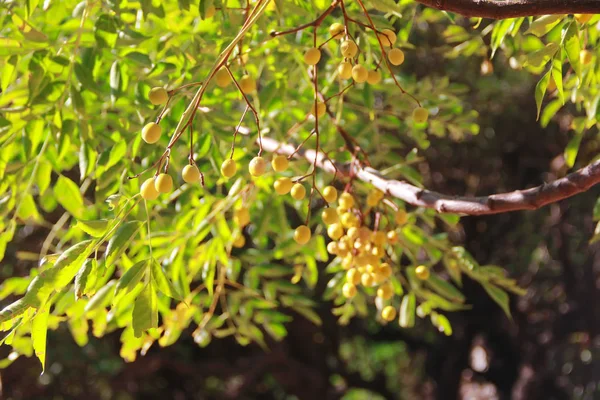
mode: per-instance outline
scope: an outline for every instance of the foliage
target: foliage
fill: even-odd
[[[416,61],[420,45],[414,31],[424,24],[443,31],[446,41],[440,48],[445,59],[479,56],[502,49],[512,67],[542,76],[535,92],[542,125],[548,125],[568,99],[587,113],[573,120],[574,135],[564,158],[573,167],[584,130],[596,124],[598,64],[579,57],[585,47],[597,48],[597,16],[583,23],[568,16],[505,20],[486,25],[425,9],[410,1],[370,1],[348,3],[345,16],[337,7],[320,26],[283,35],[271,34],[303,25],[329,9],[325,1],[257,1],[251,9],[234,1],[122,2],[79,1],[11,2],[0,13],[0,111],[0,260],[15,238],[36,227],[49,228],[41,253],[18,252],[19,260],[4,260],[4,269],[17,262],[31,265],[28,275],[7,278],[0,287],[0,298],[13,300],[0,313],[0,330],[7,332],[0,343],[11,345],[16,355],[37,356],[44,366],[47,330],[66,322],[77,344],[86,345],[89,333],[97,337],[121,329],[121,356],[130,362],[154,345],[170,346],[191,326],[194,340],[204,347],[214,338],[233,336],[242,345],[255,342],[267,348],[267,337],[283,339],[291,310],[318,324],[313,293],[319,283],[327,282],[324,298],[333,302],[341,325],[376,308],[379,322],[386,306],[394,306],[400,327],[411,328],[417,318],[427,318],[444,334],[453,331],[445,314],[468,307],[460,290],[463,274],[477,281],[509,315],[509,292],[524,293],[500,266],[483,266],[447,236],[459,223],[458,215],[438,215],[432,210],[412,209],[361,182],[317,171],[312,162],[294,160],[285,172],[251,176],[244,168],[229,180],[221,175],[220,166],[230,157],[242,166],[261,153],[261,135],[321,149],[329,159],[380,168],[385,176],[424,185],[416,163],[434,135],[459,141],[479,133],[478,114],[466,103],[467,88],[439,75],[412,76],[382,59],[381,42],[369,27],[371,17],[378,31],[393,29],[409,63]],[[385,261],[394,273],[349,295],[347,264],[326,238],[341,239],[321,223],[320,213],[328,204],[319,190],[329,185],[351,194],[356,206],[341,207],[340,217],[352,208],[361,220],[344,224],[344,229],[366,227],[364,242],[377,232],[386,232],[385,245],[365,247],[366,251],[378,249],[376,261],[365,260],[360,273],[374,275]],[[327,30],[332,22],[345,22],[360,48],[359,62],[382,73],[382,82],[352,85],[338,77],[339,43]],[[171,174],[176,189],[154,200],[141,199],[140,186],[155,171]],[[276,195],[273,184],[281,175],[311,184],[308,200]],[[145,144],[139,132],[153,120],[166,132],[155,145]],[[223,88],[209,81],[225,61],[237,83]],[[186,165],[196,165],[203,174],[204,185],[185,182],[178,172]],[[307,68],[303,55],[307,48],[324,43],[318,68]],[[152,88],[166,86],[170,100],[162,110],[148,100]],[[306,244],[294,237],[294,229],[303,224],[311,227],[312,237]],[[258,81],[258,91],[236,89],[247,75]],[[431,115],[429,121],[417,122],[412,110],[422,105]],[[326,113],[319,116],[317,100],[319,92],[327,102]],[[393,288],[390,296],[379,295],[378,284]],[[483,39],[490,35],[489,50]]]

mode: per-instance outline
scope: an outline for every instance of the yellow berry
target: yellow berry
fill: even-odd
[[[346,274],[346,280],[348,283],[352,283],[353,285],[357,285],[360,281],[361,280],[361,276],[358,270],[354,268],[353,269],[349,269]]]
[[[366,272],[361,275],[361,282],[363,286],[368,287],[372,286],[374,283],[374,278],[372,274]]]
[[[167,193],[172,191],[173,187],[173,180],[171,176],[167,174],[163,173],[158,175],[155,179],[154,186],[155,184],[155,189],[160,193]]]
[[[198,167],[195,165],[187,165],[183,168],[182,172],[182,176],[183,180],[187,183],[194,183],[199,181],[201,176]]]
[[[330,238],[334,240],[336,240],[342,237],[344,233],[344,231],[341,225],[336,223],[330,225],[327,229],[327,233]]]
[[[377,291],[377,297],[378,297],[384,300],[388,300],[392,297],[393,297],[394,292],[393,287],[390,283],[387,283],[380,286]]]
[[[359,238],[362,242],[367,243],[369,240],[371,236],[371,232],[372,233],[370,229],[364,226],[362,227],[360,227],[358,231],[358,240]]]
[[[284,195],[290,192],[291,189],[293,185],[293,183],[291,179],[286,177],[281,177],[276,180],[274,184],[274,188],[276,193],[280,195]]]
[[[154,122],[150,122],[143,127],[142,132],[142,139],[147,143],[152,144],[157,142],[160,138],[162,130],[160,126]]]
[[[392,230],[387,232],[387,240],[389,244],[396,244],[398,241],[398,236],[397,232]]]
[[[143,199],[148,200],[154,200],[158,198],[159,194],[154,185],[154,180],[153,178],[149,178],[143,182],[140,189],[140,193]]]
[[[348,62],[343,62],[339,63],[338,70],[338,75],[343,79],[350,79],[352,76],[352,65]]]
[[[359,223],[359,222],[358,218],[354,214],[350,212],[346,212],[340,217],[340,221],[341,221],[343,227],[347,228],[354,227],[358,227]]]
[[[367,82],[372,85],[377,84],[381,81],[381,73],[378,71],[374,70],[370,70],[369,72],[368,70]]]
[[[327,248],[328,253],[335,255],[337,255],[339,251],[339,250],[337,242],[333,242],[328,243]]]
[[[388,58],[391,64],[397,66],[401,65],[404,61],[405,57],[403,51],[397,48],[394,48],[388,51]]]
[[[233,247],[238,248],[243,248],[246,242],[245,238],[243,234],[239,234],[236,238],[233,243]]]
[[[326,114],[327,108],[325,103],[318,101],[316,107],[316,113],[318,116],[318,118],[321,118]],[[315,106],[314,102],[313,102],[310,113],[314,116],[315,114]]]
[[[384,29],[378,35],[382,45],[385,47],[392,47],[395,42],[396,42],[397,38],[396,33],[390,29]]]
[[[148,97],[150,101],[153,105],[157,105],[166,103],[168,101],[169,97],[167,90],[161,87],[155,87],[150,90]]]
[[[311,237],[311,232],[309,228],[305,225],[302,225],[297,228],[296,229],[294,233],[294,239],[298,244],[302,245],[307,244]]]
[[[343,24],[339,23],[333,23],[329,28],[329,33],[333,39],[341,39],[343,36],[345,29]]]
[[[490,75],[492,74],[494,70],[493,65],[491,61],[486,59],[486,60],[483,61],[480,66],[480,72],[482,76]]]
[[[314,48],[314,47],[307,50],[304,55],[304,62],[309,65],[315,65],[320,61],[321,57],[321,52],[318,48]]]
[[[580,23],[583,24],[585,24],[590,21],[594,14],[574,14],[575,19]]]
[[[230,159],[226,159],[223,163],[221,167],[221,172],[224,177],[229,178],[233,177],[235,174],[237,170],[237,166],[234,160]]]
[[[244,75],[239,81],[239,86],[243,93],[246,94],[251,94],[255,92],[257,88],[256,82],[253,78],[248,75]]]
[[[329,203],[330,203],[334,202],[337,198],[337,191],[335,187],[331,186],[328,186],[323,189],[322,194],[324,199]]]
[[[292,186],[291,191],[291,197],[297,200],[300,200],[304,198],[306,194],[306,190],[304,186],[300,183],[297,183]]]
[[[368,70],[363,66],[359,64],[356,64],[352,69],[352,76],[355,82],[360,83],[366,82],[368,78]]]
[[[375,245],[379,246],[383,246],[387,241],[387,237],[385,233],[386,232],[380,231],[376,231],[378,232],[374,232],[372,236],[372,241]]]
[[[379,267],[377,272],[383,276],[384,278],[388,278],[392,275],[393,271],[391,266],[387,263],[382,263]]]
[[[430,273],[429,269],[425,266],[423,265],[419,265],[421,266],[416,267],[415,272],[416,277],[421,280],[426,280],[430,277]]]
[[[328,225],[334,224],[338,221],[338,217],[337,213],[334,209],[330,208],[325,208],[321,214],[323,222]]]
[[[345,270],[349,270],[353,266],[354,262],[354,258],[351,253],[348,253],[344,258],[342,261],[342,266]]]
[[[359,233],[359,229],[355,227],[352,227],[347,230],[347,236],[350,240],[354,240],[357,238],[358,238]]]
[[[261,176],[266,172],[267,164],[263,157],[255,157],[250,161],[249,166],[249,171],[252,176],[257,177]]]
[[[276,155],[273,159],[271,165],[272,163],[273,170],[277,172],[281,172],[285,171],[288,167],[289,163],[289,161],[286,156],[280,155]]]
[[[407,222],[408,218],[408,215],[406,211],[402,209],[400,209],[396,211],[394,218],[395,222],[399,225],[403,225]]]
[[[244,207],[235,210],[234,213],[234,221],[241,229],[250,223],[250,214],[248,208]]]
[[[343,192],[345,193],[342,193],[339,199],[339,202],[340,206],[347,210],[347,209],[351,209],[354,205],[354,200],[352,196],[347,192]]]
[[[228,72],[225,68],[220,68],[216,73],[214,77],[217,85],[222,88],[226,87],[232,83],[231,78]]]
[[[394,320],[397,314],[396,309],[392,306],[388,306],[384,307],[381,313],[381,315],[384,320],[389,322]]]
[[[415,123],[423,123],[427,121],[429,113],[428,110],[422,107],[418,107],[414,109],[413,114],[413,119]]]
[[[346,58],[354,58],[358,52],[358,47],[354,41],[350,40],[346,40],[341,43],[340,47],[342,55]]]
[[[587,65],[591,63],[593,59],[593,54],[588,50],[581,50],[580,55],[580,61],[582,65]]]
[[[216,7],[214,5],[210,5],[205,11],[205,18],[207,19],[211,18],[215,15],[216,11]]]
[[[342,288],[342,292],[343,296],[347,298],[351,298],[355,296],[357,292],[356,286],[354,284],[350,283],[345,283]]]

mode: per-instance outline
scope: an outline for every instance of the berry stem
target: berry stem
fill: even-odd
[[[319,16],[313,21],[284,31],[274,31],[270,33],[270,37],[274,37],[295,33],[308,28],[312,27],[316,27],[320,26],[326,17],[340,4],[341,0],[333,0],[330,6]]]
[[[242,115],[239,122],[234,131],[231,149],[230,158],[231,159],[233,158],[235,147],[236,138],[240,128],[249,108],[250,107],[246,106]]]

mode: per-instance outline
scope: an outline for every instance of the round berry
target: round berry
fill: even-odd
[[[337,255],[339,251],[338,245],[337,242],[331,241],[333,242],[328,243],[326,249],[327,247],[327,252],[330,254]]]
[[[216,8],[214,5],[210,5],[205,11],[205,18],[208,19],[213,17],[216,13]]]
[[[267,166],[267,162],[261,157],[255,157],[250,161],[249,166],[249,171],[252,176],[257,177],[261,176],[266,172]]]
[[[354,297],[357,293],[357,289],[355,285],[351,283],[345,283],[342,288],[342,292],[343,296],[349,299]]]
[[[580,55],[580,61],[582,65],[587,65],[591,63],[593,59],[593,54],[588,50],[581,50]]]
[[[351,284],[355,285],[359,284],[361,279],[361,275],[359,271],[355,268],[354,268],[347,270],[346,277],[346,281]]]
[[[494,69],[493,65],[491,61],[486,59],[486,60],[483,61],[480,66],[480,71],[481,75],[485,76],[490,75],[493,73]]]
[[[347,192],[345,192],[340,195],[339,202],[340,206],[345,209],[351,209],[354,205],[354,198]]]
[[[347,236],[350,240],[354,240],[358,238],[359,234],[359,229],[355,227],[352,227],[347,230]]]
[[[393,297],[394,292],[393,287],[391,284],[387,283],[380,286],[377,291],[377,297],[378,297],[384,300],[388,300]]]
[[[401,65],[404,61],[405,57],[403,51],[397,48],[392,48],[388,53],[388,58],[391,64],[397,66]]]
[[[375,70],[370,70],[369,72],[368,70],[367,82],[372,85],[378,84],[381,80],[381,74],[379,71]]]
[[[338,75],[343,79],[350,79],[352,76],[352,65],[348,62],[344,61],[339,64],[338,69]]]
[[[222,88],[226,87],[232,83],[231,78],[228,72],[225,68],[221,68],[216,72],[214,77],[217,85]]]
[[[373,233],[372,238],[372,242],[377,246],[383,246],[387,241],[387,237],[384,231],[378,231]]]
[[[315,65],[320,61],[321,57],[321,51],[317,48],[314,47],[307,50],[304,55],[304,62],[309,65]]]
[[[289,161],[286,156],[280,155],[276,155],[273,159],[271,165],[272,163],[273,170],[277,172],[281,172],[285,171],[288,167],[289,163]]]
[[[155,184],[155,189],[160,193],[167,193],[172,191],[173,187],[173,180],[171,176],[167,174],[164,173],[160,173],[155,179],[154,186]]]
[[[363,286],[368,287],[373,286],[374,282],[374,278],[372,274],[366,272],[361,275],[361,282]]]
[[[340,221],[341,221],[343,227],[347,228],[354,227],[358,227],[359,223],[359,222],[358,218],[354,214],[350,212],[346,212],[340,217]]]
[[[239,81],[239,86],[243,93],[246,94],[251,94],[255,92],[257,88],[256,82],[253,78],[248,75],[244,75]]]
[[[334,240],[337,240],[343,236],[344,232],[343,227],[339,224],[335,223],[330,225],[327,229],[327,233],[330,238]]]
[[[396,309],[392,306],[388,306],[384,307],[381,313],[381,315],[384,320],[389,322],[394,320],[397,314]]]
[[[396,42],[397,38],[396,33],[390,29],[384,29],[378,35],[382,45],[385,47],[392,47],[395,42]]]
[[[143,127],[142,132],[142,139],[147,143],[152,144],[157,142],[160,138],[162,131],[161,127],[157,124],[153,122],[150,122]]]
[[[333,39],[341,39],[343,36],[345,29],[343,24],[339,23],[333,23],[329,28],[329,33]]]
[[[230,159],[227,159],[222,163],[221,170],[222,175],[227,178],[230,178],[234,176],[237,170],[237,166],[234,160]]]
[[[575,19],[580,23],[583,24],[585,24],[590,21],[593,16],[593,14],[574,14]]]
[[[294,233],[294,239],[298,244],[302,245],[307,244],[311,237],[311,232],[309,228],[305,225],[302,225],[297,228],[296,229]]]
[[[250,223],[250,214],[248,208],[244,207],[235,210],[234,213],[234,222],[241,228],[242,228],[246,226]]]
[[[368,70],[363,66],[359,64],[356,64],[352,69],[352,76],[355,82],[360,83],[366,82],[368,78]]]
[[[421,265],[416,267],[415,272],[416,277],[421,280],[426,280],[430,277],[430,273],[429,269],[425,266],[423,265]]]
[[[233,247],[238,248],[243,248],[246,242],[246,240],[243,234],[239,234],[236,238],[233,243]]]
[[[161,87],[155,87],[150,90],[148,97],[150,101],[153,105],[157,105],[166,103],[168,101],[169,97],[167,90]]]
[[[280,195],[284,195],[290,192],[291,189],[293,185],[293,183],[291,179],[286,177],[282,177],[277,179],[274,184],[274,188],[276,193]]]
[[[387,232],[387,240],[389,244],[396,244],[398,241],[398,236],[397,232],[392,230]]]
[[[315,106],[314,101],[311,107],[311,112],[310,112],[313,116],[316,114],[318,115],[318,118],[321,118],[326,114],[327,108],[325,103],[319,101],[316,105],[316,113],[315,112]]]
[[[140,193],[143,199],[148,200],[154,200],[158,198],[159,194],[154,185],[154,180],[153,178],[149,178],[143,182],[140,189]]]
[[[338,216],[336,210],[332,208],[325,208],[321,214],[323,222],[327,225],[335,224],[338,220]]]
[[[394,221],[399,225],[403,225],[407,222],[408,218],[408,215],[406,211],[402,209],[398,209],[400,210],[397,210],[394,216]]]
[[[335,202],[337,198],[337,191],[335,187],[332,186],[328,186],[323,189],[322,194],[324,199],[329,203]]]
[[[195,165],[187,165],[183,168],[182,172],[182,176],[183,180],[187,183],[194,183],[199,181],[201,176],[198,167]]]
[[[393,271],[391,266],[387,263],[382,263],[379,267],[377,272],[387,279],[388,278],[392,275]]]
[[[428,119],[429,114],[428,110],[422,107],[418,107],[414,109],[413,114],[413,119],[415,123],[425,123]]]
[[[354,41],[350,40],[346,40],[341,43],[340,47],[342,55],[346,58],[353,58],[357,55],[358,51],[358,47]]]
[[[301,183],[297,183],[292,186],[291,191],[291,196],[296,200],[301,200],[305,197],[306,193],[306,189]]]

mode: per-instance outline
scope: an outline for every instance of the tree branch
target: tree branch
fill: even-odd
[[[318,153],[316,166],[333,174],[337,168],[337,175],[348,178],[351,174],[357,179],[370,184],[387,194],[415,206],[434,209],[440,213],[454,213],[468,215],[481,215],[501,213],[520,210],[536,210],[545,205],[556,202],[586,191],[591,187],[600,183],[600,160],[589,165],[558,180],[528,189],[479,197],[463,197],[446,195],[420,188],[403,181],[390,180],[382,176],[379,171],[369,167],[362,168],[345,164],[334,164],[322,153]],[[273,139],[263,137],[263,146],[266,151],[289,155],[294,154],[295,148],[292,144],[283,144]],[[315,151],[302,148],[296,152],[295,157],[307,159],[311,164],[315,159]]]
[[[453,12],[470,17],[480,17],[498,19],[554,14],[590,13],[591,14],[600,13],[600,2],[597,0],[414,0],[430,7],[445,11]]]

